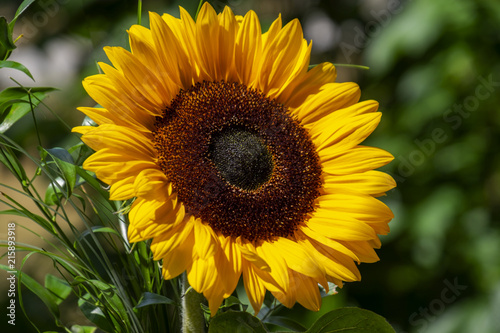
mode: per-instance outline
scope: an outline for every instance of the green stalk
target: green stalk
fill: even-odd
[[[137,24],[140,25],[141,25],[142,8],[142,0],[138,0],[138,4],[137,17]]]
[[[195,14],[194,19],[196,22],[199,13],[204,2],[204,0],[200,0],[198,5],[197,10]]]
[[[201,333],[205,332],[205,324],[204,315],[201,307],[201,303],[205,300],[202,294],[198,294],[195,290],[191,288],[188,282],[186,273],[184,272],[182,275],[182,279],[181,284],[183,293],[182,300],[182,333]]]

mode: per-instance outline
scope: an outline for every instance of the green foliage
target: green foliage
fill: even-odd
[[[31,111],[46,97],[46,93],[55,90],[54,88],[44,87],[35,87],[31,88],[19,87],[10,87],[0,92],[0,133],[4,133],[15,123],[25,115]]]
[[[0,59],[3,60],[7,59],[11,53],[16,47],[13,42],[12,40],[12,36],[10,28],[5,17],[0,17]]]
[[[57,277],[51,274],[47,274],[45,278],[45,288],[57,297],[56,304],[59,305],[68,297],[72,290],[71,286],[64,280]]]
[[[24,274],[19,270],[14,270],[15,274],[20,282],[39,297],[47,307],[51,313],[55,318],[59,318],[60,314],[58,305],[60,300],[58,296],[54,294],[48,289],[40,284],[35,280],[28,275]],[[8,267],[4,265],[0,265],[0,269],[1,268],[7,271],[14,271]]]
[[[265,333],[269,331],[267,330],[259,319],[246,312],[229,311],[218,315],[211,320],[208,332],[211,333],[231,332],[252,333]]]
[[[8,24],[5,17],[0,17],[0,60],[5,60],[9,57],[11,53],[16,47],[13,41],[12,36],[13,31],[15,23],[17,19],[35,0],[24,0],[18,8],[14,17],[12,21]],[[19,69],[15,63],[12,68],[16,68],[26,72],[23,68],[25,67],[21,66]],[[31,75],[28,70],[27,74],[32,78]]]
[[[374,333],[395,333],[394,329],[390,326],[384,318],[370,311],[358,308],[341,308],[326,313],[322,316],[307,330],[299,324],[289,318],[281,317],[276,317],[272,320],[266,320],[266,322],[289,329],[295,332],[318,333],[348,332],[351,333],[363,333],[367,332]],[[210,321],[209,333],[228,332],[263,333],[269,332],[265,325],[257,318],[246,312],[230,311],[219,314]]]
[[[370,311],[357,308],[340,308],[332,311],[324,315],[315,322],[309,330],[307,330],[307,333],[330,333],[337,332],[360,333],[368,332],[379,333],[395,333],[394,329],[390,326],[384,318]]]
[[[1,61],[0,62],[0,68],[10,68],[18,70],[24,73],[28,76],[34,81],[34,79],[30,71],[23,65],[17,62],[11,61],[3,60]]]
[[[171,299],[165,296],[148,292],[145,292],[135,307],[135,309],[141,308],[147,306],[158,304],[175,304],[175,302]]]

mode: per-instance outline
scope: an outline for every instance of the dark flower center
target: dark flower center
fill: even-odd
[[[252,241],[271,241],[277,237],[290,237],[314,210],[314,204],[321,186],[321,169],[315,147],[308,133],[283,105],[266,97],[261,93],[238,83],[221,82],[199,82],[187,90],[181,91],[156,121],[153,133],[153,142],[158,155],[157,163],[169,180],[187,211],[225,236],[240,237]]]
[[[224,179],[228,181],[230,184],[245,190],[255,190],[270,179],[273,168],[273,164],[272,157],[264,142],[257,134],[250,132],[244,128],[232,127],[227,127],[221,131],[213,134],[209,148],[209,157],[214,163],[216,168]]]

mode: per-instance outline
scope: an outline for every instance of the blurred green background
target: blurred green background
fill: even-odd
[[[357,81],[362,89],[362,99],[377,99],[383,113],[382,122],[366,144],[385,148],[396,157],[385,169],[398,181],[398,187],[382,199],[392,208],[396,216],[391,223],[392,232],[383,239],[383,247],[378,252],[381,262],[361,265],[362,282],[347,284],[340,293],[325,300],[322,312],[340,306],[359,306],[385,316],[398,332],[500,332],[500,109],[500,2],[496,0],[357,0],[232,0],[210,2],[219,11],[227,4],[239,15],[251,9],[256,11],[265,30],[280,12],[286,22],[298,16],[304,29],[306,39],[314,41],[312,63],[327,62],[370,66],[370,71],[338,67],[338,81]],[[83,77],[97,73],[96,61],[107,61],[101,47],[108,45],[128,47],[126,30],[137,21],[137,0],[42,0],[35,3],[18,21],[15,35],[24,34],[10,60],[20,61],[30,69],[38,85],[59,88],[45,101],[71,125],[78,125],[83,118],[75,107],[93,105],[80,84]],[[38,117],[45,147],[64,146],[69,134],[48,111],[40,108]],[[147,0],[143,5],[143,11],[167,12],[177,15],[180,4],[193,14],[198,1]],[[9,130],[8,134],[26,147],[37,146],[32,120],[27,117]],[[25,303],[30,317],[37,322],[50,318],[43,310],[43,305],[27,294],[29,301]],[[13,84],[9,77],[14,77],[27,86],[34,84],[20,74],[0,68],[0,90]],[[1,0],[0,14],[10,20],[21,1]],[[297,307],[284,313],[307,322],[319,316]],[[9,327],[9,332],[33,332],[19,311],[16,327]],[[49,321],[43,329],[56,329]],[[7,327],[5,318],[0,321],[0,327]],[[143,13],[143,24],[147,25],[147,15]]]

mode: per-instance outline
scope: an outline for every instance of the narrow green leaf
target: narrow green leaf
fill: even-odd
[[[59,310],[56,296],[55,296],[47,289],[41,285],[35,280],[25,273],[22,273],[18,270],[14,270],[14,273],[23,285],[24,285],[42,300],[43,303],[47,306],[49,310],[55,317],[55,318],[59,318],[60,313]],[[0,268],[1,268],[7,271],[13,271],[7,265],[0,264]]]
[[[56,302],[58,305],[64,301],[68,297],[72,290],[72,289],[66,281],[48,273],[45,277],[45,287],[50,291],[57,297]]]
[[[96,290],[100,293],[99,301],[103,306],[110,307],[117,315],[118,313],[119,318],[111,318],[113,319],[117,319],[125,325],[129,325],[129,315],[121,299],[117,294],[115,286],[106,283],[102,281],[93,279],[90,279],[85,281],[85,282],[94,286]]]
[[[54,88],[46,87],[20,88],[22,87],[11,87],[0,92],[0,133],[3,133],[8,130],[11,126],[34,108],[46,97],[46,93],[55,90]],[[32,94],[31,103],[27,90]]]
[[[3,138],[0,138],[0,162],[4,164],[19,181],[24,184],[28,181],[28,179],[23,166],[15,154],[10,147],[9,148]],[[1,114],[0,117],[1,119]]]
[[[135,308],[140,308],[151,305],[158,304],[175,304],[175,302],[169,298],[165,297],[165,296],[153,293],[148,292],[144,292],[141,297],[141,298]]]
[[[85,230],[79,235],[78,240],[81,240],[92,232],[93,233],[111,233],[117,235],[117,236],[122,237],[119,232],[111,228],[107,227],[97,226],[93,226],[95,227],[91,227],[90,230],[88,229]],[[77,242],[75,240],[75,247]]]
[[[11,53],[16,47],[13,42],[10,28],[5,17],[0,17],[0,60],[5,60],[9,57]]]
[[[88,319],[98,327],[107,332],[113,332],[114,328],[112,324],[104,314],[102,310],[97,306],[89,302],[84,299],[80,299],[78,302],[78,306],[87,319]]]
[[[383,317],[368,310],[353,307],[351,308],[342,308],[331,311],[319,318],[306,333],[331,333],[335,332],[350,333],[364,333],[368,332],[379,333],[396,333],[390,325]]]
[[[21,71],[31,78],[34,82],[34,79],[32,75],[28,69],[23,65],[17,62],[13,61],[1,60],[0,63],[0,68],[10,68],[15,69]]]
[[[64,194],[61,189],[61,188],[65,186],[65,183],[63,179],[59,177],[55,181],[59,184],[57,185],[51,183],[47,186],[47,190],[46,190],[44,199],[44,203],[50,206],[55,205],[59,205],[62,198],[63,196],[64,198]]]
[[[54,234],[55,232],[52,225],[49,221],[38,215],[33,213],[26,209],[20,210],[9,209],[7,210],[0,211],[0,215],[13,215],[18,216],[25,217],[35,222],[46,230]]]
[[[211,320],[209,328],[208,333],[228,332],[251,333],[268,333],[268,331],[262,323],[258,318],[253,316],[247,312],[227,311],[216,316]]]
[[[52,158],[56,164],[65,182],[67,194],[68,198],[70,196],[76,184],[77,168],[74,164],[72,156],[66,150],[62,148],[57,147],[50,149],[46,149],[46,151]]]
[[[103,188],[97,179],[88,171],[80,167],[77,167],[76,171],[79,176],[84,179],[87,184],[88,184],[102,195],[105,199],[109,199],[109,192],[104,189]]]
[[[12,32],[12,30],[14,25],[18,17],[36,0],[24,0],[18,8],[13,19],[9,24],[9,26]]]

